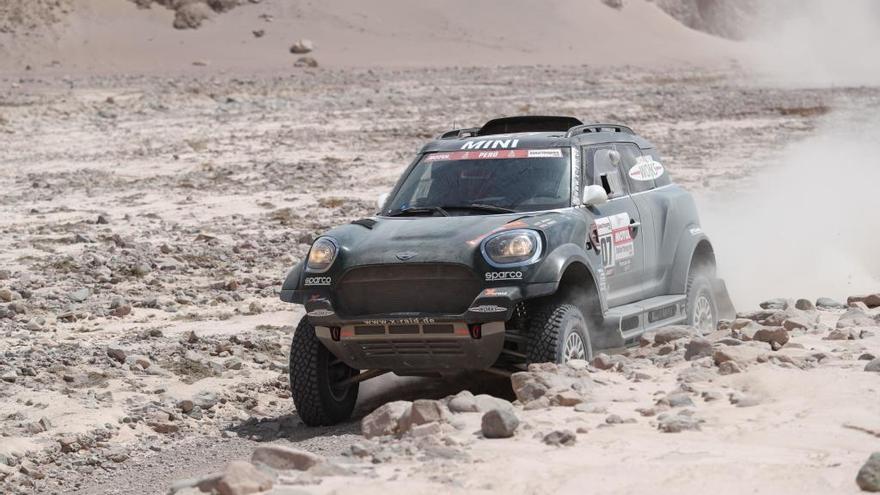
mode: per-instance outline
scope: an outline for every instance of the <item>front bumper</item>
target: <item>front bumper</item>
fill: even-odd
[[[480,338],[474,338],[469,331],[469,326],[465,322],[427,323],[352,325],[341,326],[337,341],[334,337],[330,327],[316,326],[316,335],[332,353],[351,367],[358,369],[373,369],[392,370],[399,374],[440,373],[450,373],[462,370],[476,370],[489,368],[497,359],[503,347],[505,327],[504,322],[494,322],[480,325],[481,331]]]

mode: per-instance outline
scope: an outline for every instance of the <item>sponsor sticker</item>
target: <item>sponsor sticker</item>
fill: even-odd
[[[505,271],[501,272],[487,272],[485,275],[485,280],[488,281],[517,280],[521,280],[523,277],[523,273],[520,271]]]
[[[470,312],[483,313],[495,313],[506,312],[507,308],[501,306],[493,305],[482,305],[478,306],[470,307],[469,310]]]
[[[614,266],[626,261],[625,265],[629,267],[631,263],[629,260],[635,256],[634,242],[631,234],[629,213],[621,213],[612,216],[599,218],[595,220],[600,250],[604,268],[608,270],[610,276]]]
[[[664,167],[661,163],[654,160],[649,156],[641,156],[636,159],[636,163],[628,172],[631,179],[638,181],[648,181],[653,180],[663,175],[664,171]]]
[[[508,296],[511,292],[510,290],[501,288],[489,288],[482,291],[481,297],[503,297]]]
[[[325,309],[316,309],[305,313],[311,317],[326,317],[334,315],[334,311],[329,310]]]
[[[330,277],[307,277],[304,281],[304,286],[330,286],[332,281]]]
[[[528,158],[562,158],[562,149],[529,149],[528,152]]]

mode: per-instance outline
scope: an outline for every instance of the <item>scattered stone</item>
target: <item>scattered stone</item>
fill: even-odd
[[[68,296],[71,301],[79,303],[84,302],[91,294],[89,288],[82,288],[75,291],[71,292]]]
[[[195,405],[193,401],[188,399],[184,399],[179,402],[178,406],[182,412],[187,414],[194,410]]]
[[[324,461],[323,457],[306,451],[278,445],[264,445],[256,448],[251,457],[251,462],[255,464],[263,464],[274,469],[283,470],[291,470],[304,471],[308,470]]]
[[[865,365],[864,371],[869,372],[876,372],[880,373],[880,358],[876,358]]]
[[[858,358],[858,360],[865,360],[869,361],[874,360],[877,356],[869,352],[868,352],[861,354]]]
[[[823,340],[855,340],[859,337],[855,334],[853,329],[847,328],[842,329],[838,328],[831,331]]]
[[[841,329],[855,327],[874,327],[878,325],[876,321],[862,310],[855,308],[850,308],[840,317],[836,325],[836,328]]]
[[[319,64],[315,58],[306,56],[307,57],[301,57],[296,60],[294,64],[294,68],[295,67],[318,68]]]
[[[829,310],[843,309],[847,307],[843,304],[830,298],[823,297],[817,299],[815,305],[817,309]]]
[[[307,39],[301,39],[291,45],[290,50],[291,54],[306,54],[311,52],[315,49],[315,45],[311,40]]]
[[[662,328],[658,330],[654,337],[654,341],[655,345],[661,345],[672,342],[679,339],[691,337],[697,337],[701,336],[699,331],[695,328],[690,326],[676,325]]]
[[[661,432],[670,433],[679,433],[685,431],[699,431],[701,421],[689,415],[679,414],[677,415],[665,414],[658,417],[658,428]]]
[[[856,479],[857,484],[861,490],[868,492],[880,492],[880,452],[873,452],[863,466],[859,469]]]
[[[506,409],[500,408],[488,411],[482,416],[481,425],[481,430],[485,438],[508,438],[513,436],[519,424],[519,419],[513,411]]]
[[[865,304],[869,309],[880,307],[880,293],[876,293],[878,294],[873,294],[861,296],[851,296],[847,298],[847,304],[852,304],[858,302]]]
[[[237,357],[233,357],[224,361],[224,368],[232,370],[241,370],[243,365],[242,360]]]
[[[213,12],[209,6],[203,3],[197,2],[190,2],[182,5],[177,9],[173,23],[173,27],[177,29],[196,29],[200,27],[203,22],[211,18]]]
[[[726,361],[718,365],[719,374],[723,375],[727,375],[739,373],[743,371],[742,367],[734,361]]]
[[[674,392],[659,400],[657,405],[666,405],[672,408],[685,407],[693,407],[694,403],[690,397],[686,392]]]
[[[806,311],[811,311],[817,309],[814,305],[810,300],[801,298],[795,302],[795,308],[799,310]]]
[[[690,361],[704,357],[712,356],[713,350],[711,341],[702,337],[697,337],[690,340],[685,346],[685,354],[684,356],[685,360]]]
[[[479,410],[473,394],[468,391],[461,391],[448,402],[448,407],[451,412],[455,413],[478,412]]]
[[[583,397],[573,390],[564,390],[553,395],[550,400],[550,404],[566,407],[572,407],[584,401]]]
[[[118,347],[113,346],[109,346],[106,352],[107,356],[116,361],[120,363],[125,363],[127,355],[125,351]]]
[[[753,340],[764,342],[771,344],[771,346],[775,345],[780,347],[786,344],[790,338],[788,331],[784,328],[780,327],[774,328],[763,328],[754,333]],[[787,322],[791,320],[786,320]]]
[[[210,409],[220,402],[219,397],[215,393],[208,390],[205,390],[200,392],[193,398],[192,402],[196,405],[205,410],[209,410]]]
[[[264,309],[262,303],[259,301],[252,301],[249,305],[249,313],[252,314],[259,314],[263,313]]]
[[[763,309],[768,310],[784,310],[788,308],[788,301],[784,299],[780,298],[776,298],[762,302],[758,305]]]
[[[405,417],[405,425],[401,424],[401,429],[408,429],[414,426],[436,422],[440,422],[444,420],[444,412],[445,408],[441,402],[434,400],[421,399],[413,402],[408,413]]]
[[[255,38],[262,38],[265,34],[266,33],[264,29],[256,29],[258,30],[253,30],[252,33]]]
[[[543,442],[548,445],[555,446],[573,446],[577,441],[577,437],[575,433],[569,430],[555,430],[543,436]]]

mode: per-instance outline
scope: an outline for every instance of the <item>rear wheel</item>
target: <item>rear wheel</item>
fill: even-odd
[[[289,367],[289,373],[291,393],[296,410],[303,422],[310,426],[319,426],[332,425],[346,420],[350,417],[356,403],[359,387],[358,382],[341,386],[341,382],[358,374],[358,370],[348,366],[331,353],[320,341],[315,333],[315,329],[304,317],[296,328],[291,345]]]
[[[588,361],[592,359],[592,346],[586,321],[580,309],[571,304],[555,303],[551,303],[538,307],[530,316],[530,320],[527,351],[527,358],[530,363],[551,362],[561,364],[575,359]]]
[[[718,312],[709,280],[709,278],[704,274],[698,272],[689,276],[687,291],[687,309],[688,323],[699,330],[704,335],[712,332],[717,328],[718,316]]]

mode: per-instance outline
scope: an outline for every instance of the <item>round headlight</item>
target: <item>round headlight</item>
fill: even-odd
[[[489,237],[482,243],[482,250],[485,258],[492,266],[511,266],[528,264],[537,260],[541,253],[541,240],[539,235],[536,231],[528,230],[514,230],[496,234]]]
[[[307,265],[308,270],[314,272],[323,272],[328,270],[338,254],[338,247],[335,241],[329,238],[323,237],[314,242],[308,254]]]

